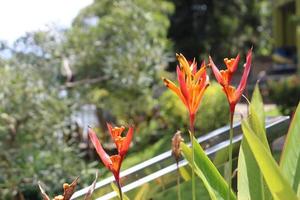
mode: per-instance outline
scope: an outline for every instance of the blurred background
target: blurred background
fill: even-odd
[[[129,154],[125,160],[121,169],[125,169],[169,149],[171,136],[179,129],[186,133],[187,121],[187,113],[178,98],[164,87],[161,78],[163,76],[175,81],[175,52],[181,52],[191,61],[194,57],[199,62],[211,55],[220,68],[224,67],[223,57],[235,57],[238,52],[242,57],[237,77],[233,81],[237,85],[239,81],[246,52],[253,46],[254,52],[253,64],[246,96],[250,94],[255,83],[259,79],[265,102],[268,115],[290,115],[299,101],[300,93],[299,65],[300,51],[300,0],[230,0],[226,1],[210,0],[93,0],[49,0],[39,1],[35,0],[21,1],[1,1],[0,66],[0,199],[40,199],[37,182],[42,180],[49,195],[61,194],[62,184],[80,176],[80,187],[88,186],[92,181],[96,170],[100,172],[100,179],[110,175],[100,162],[87,138],[87,125],[94,127],[106,150],[111,154],[115,151],[105,125],[106,121],[119,125],[135,124],[135,134]],[[207,90],[200,108],[196,125],[197,135],[204,134],[228,123],[228,102],[211,75],[211,85]],[[242,102],[237,109],[238,115],[248,107]]]

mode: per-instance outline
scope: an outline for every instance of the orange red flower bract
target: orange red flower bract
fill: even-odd
[[[121,135],[125,129],[125,127],[124,126],[118,127],[112,127],[111,124],[107,123],[107,126],[110,134],[114,142],[115,143],[118,150],[120,156],[123,158],[126,154],[129,148],[133,135],[133,127],[129,127],[129,129],[126,135],[126,137],[122,137]]]
[[[177,95],[181,100],[186,107],[189,112],[190,118],[190,125],[192,129],[194,126],[194,122],[196,113],[199,107],[205,90],[209,84],[209,80],[206,74],[206,66],[204,61],[203,61],[199,70],[197,72],[197,64],[194,59],[190,64],[182,54],[175,54],[179,62],[179,66],[177,66],[177,75],[179,86],[178,87],[171,81],[163,77],[164,84]]]
[[[121,135],[122,133],[125,129],[125,127],[113,127],[108,123],[107,122],[108,129],[112,138],[116,145],[118,152],[118,154],[110,156],[105,152],[95,132],[90,128],[88,130],[89,137],[93,144],[100,158],[106,167],[108,169],[112,172],[114,176],[117,183],[119,184],[119,181],[120,177],[119,177],[121,165],[124,158],[129,148],[133,135],[133,127],[130,127],[126,136],[127,137],[122,137]]]
[[[234,86],[230,85],[232,77],[237,68],[240,57],[239,55],[235,58],[227,59],[226,57],[224,60],[227,68],[228,69],[219,71],[215,64],[214,63],[211,57],[209,57],[209,59],[210,65],[215,76],[220,85],[223,87],[223,91],[224,91],[227,97],[230,107],[230,112],[234,114],[235,107],[237,103],[240,99],[245,88],[246,88],[247,78],[248,78],[251,66],[252,52],[252,47],[248,52],[246,58],[246,62],[244,65],[244,69],[242,77],[238,87],[236,89]]]

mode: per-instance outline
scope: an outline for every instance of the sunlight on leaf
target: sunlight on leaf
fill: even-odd
[[[254,156],[270,190],[274,198],[281,200],[297,200],[296,194],[294,192],[280,172],[280,170],[276,162],[268,150],[259,139],[250,127],[248,121],[242,121],[242,128],[244,135],[248,142],[250,148]]]
[[[209,192],[213,192],[214,194],[210,196],[212,197],[213,196],[220,197],[224,199],[228,198],[227,197],[228,191],[228,186],[226,182],[218,170],[207,156],[206,154],[195,138],[194,137],[195,159],[195,163],[197,171],[202,172],[200,173],[196,173],[199,177],[199,174],[208,191]],[[181,143],[181,147],[184,155],[187,160],[188,160],[190,165],[191,165],[191,157],[192,152],[190,148],[184,143]],[[236,198],[233,192],[231,190],[230,199],[235,200]]]
[[[238,200],[254,200],[258,199],[265,200],[271,199],[271,195],[264,180],[263,176],[260,171],[259,167],[251,150],[249,146],[248,142],[244,137],[241,143],[238,162]],[[253,93],[251,102],[250,107],[250,115],[249,120],[252,126],[251,127],[258,136],[258,137],[268,150],[269,148],[266,136],[265,127],[265,121],[262,98],[259,91],[258,85],[257,84]]]
[[[295,113],[289,128],[284,147],[281,157],[280,164],[280,168],[284,176],[289,182],[295,192],[297,192],[298,189],[300,184],[300,150],[299,146],[300,142],[300,104],[298,104],[298,107]]]

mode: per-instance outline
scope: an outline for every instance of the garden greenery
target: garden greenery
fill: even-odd
[[[244,135],[239,153],[238,166],[238,179],[237,198],[231,190],[231,195],[230,199],[251,199],[255,200],[260,199],[293,199],[297,200],[300,196],[299,191],[299,167],[300,151],[297,147],[299,144],[299,133],[300,107],[299,105],[292,121],[289,129],[279,165],[272,156],[266,136],[264,125],[265,120],[264,116],[262,99],[257,86],[254,92],[250,106],[250,113],[248,118],[243,120],[242,124],[242,128]],[[199,173],[197,174],[205,184],[206,188],[210,195],[211,199],[220,199],[219,196],[223,199],[227,199],[226,183],[225,179],[221,176],[217,169],[206,155],[201,146],[194,139],[195,143],[196,153],[195,164]],[[183,154],[191,164],[191,149],[185,143],[181,143]]]
[[[253,199],[299,200],[300,170],[299,166],[300,160],[300,150],[298,146],[300,142],[299,136],[300,106],[297,109],[291,123],[281,157],[279,166],[273,157],[270,149],[266,134],[264,109],[261,95],[257,84],[253,93],[251,102],[249,102],[249,114],[247,118],[242,120],[243,139],[240,148],[238,162],[238,180],[237,195],[231,184],[232,174],[232,163],[229,166],[230,173],[227,182],[225,179],[197,141],[195,137],[194,126],[194,119],[191,115],[196,114],[199,104],[193,100],[198,99],[197,94],[201,102],[205,89],[208,85],[206,73],[206,67],[203,63],[198,72],[196,63],[188,63],[183,56],[179,58],[180,65],[177,69],[178,80],[180,85],[178,87],[173,83],[167,79],[163,79],[167,87],[174,91],[189,111],[191,147],[180,139],[175,147],[175,151],[181,150],[192,169],[192,190],[190,194],[193,199],[198,199],[196,191],[196,184],[195,180],[196,176],[201,180],[211,199],[215,200],[220,199],[234,200]],[[120,199],[129,199],[126,195],[122,193],[119,176],[121,165],[130,145],[134,130],[130,127],[126,136],[121,135],[126,127],[113,127],[109,124],[107,124],[110,133],[116,146],[118,154],[110,156],[104,151],[102,146],[95,133],[89,128],[89,134],[99,156],[105,165],[113,174],[117,184],[117,188],[113,185],[114,190],[119,193],[118,195]],[[232,91],[238,96],[232,101],[228,99],[229,107],[232,111],[229,116],[231,120],[230,132],[233,132],[232,122],[232,118],[236,103],[239,101],[246,86],[247,78],[251,65],[251,61],[252,49],[247,53],[246,66],[240,85],[236,91],[230,84],[227,73],[233,73],[237,68],[239,56],[235,59],[230,59],[230,64],[226,63],[228,71],[215,72],[218,82],[223,86],[223,90],[229,99]],[[232,134],[230,133],[229,154],[232,154]],[[231,156],[229,155],[228,163],[232,162]],[[180,199],[180,192],[178,192],[178,199]],[[229,91],[227,87],[233,88]]]

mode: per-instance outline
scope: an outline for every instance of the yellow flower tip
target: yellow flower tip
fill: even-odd
[[[170,81],[168,79],[164,78],[163,77],[163,81],[166,87],[169,87]]]
[[[230,64],[234,62],[235,60],[235,58],[229,58],[231,59],[225,58],[224,61],[226,64]]]
[[[53,200],[64,200],[64,196],[60,195],[56,196],[55,196]]]
[[[177,52],[176,55],[177,60],[185,59],[184,55],[181,53],[178,54]]]
[[[69,188],[71,186],[67,183],[65,183],[64,182],[63,187],[64,190]]]

